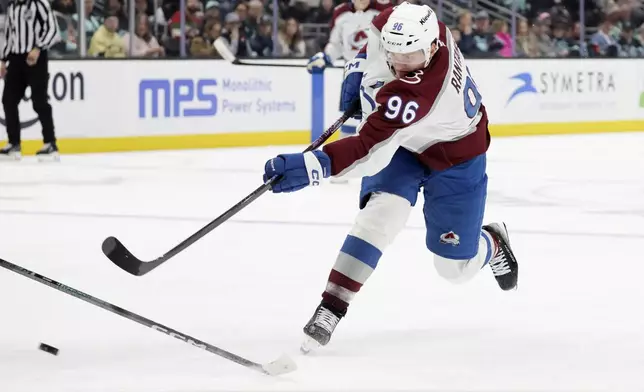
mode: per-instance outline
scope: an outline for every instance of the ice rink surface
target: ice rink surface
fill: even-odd
[[[326,349],[305,357],[298,352],[302,328],[317,306],[331,266],[356,214],[359,183],[330,185],[286,195],[265,194],[248,208],[160,268],[143,277],[133,277],[116,268],[101,252],[101,243],[106,236],[115,235],[139,258],[148,260],[161,255],[241,199],[260,184],[264,161],[277,153],[297,151],[299,147],[211,150],[63,156],[59,164],[38,164],[32,156],[18,163],[0,163],[0,257],[255,361],[271,361],[284,352],[292,355],[300,369],[279,378],[264,376],[0,268],[0,392],[197,392],[220,391],[644,391],[644,133],[494,139],[488,157],[489,191],[486,221],[505,219],[520,266],[519,289],[513,292],[500,291],[488,267],[464,287],[451,285],[435,274],[431,254],[425,249],[422,210],[417,206],[405,229],[382,258],[376,272],[359,293]],[[60,348],[57,358],[36,349],[40,341]]]

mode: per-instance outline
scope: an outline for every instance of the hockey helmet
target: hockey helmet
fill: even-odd
[[[388,64],[396,63],[401,64],[419,64],[424,63],[424,67],[428,66],[431,56],[431,45],[439,39],[439,29],[437,16],[429,6],[411,4],[406,1],[395,7],[381,31],[381,42],[386,53]]]

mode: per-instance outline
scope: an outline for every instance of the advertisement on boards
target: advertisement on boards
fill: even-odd
[[[80,127],[76,127],[76,120],[87,106],[89,76],[83,68],[68,62],[50,62],[50,76],[48,84],[48,96],[54,112],[57,135],[70,136],[77,132],[73,130],[80,131]],[[26,140],[33,139],[42,140],[41,129],[37,113],[33,109],[31,98],[31,90],[28,86],[25,91],[25,95],[19,106],[19,110],[22,138]],[[0,138],[4,140],[6,136],[6,122],[3,108],[0,104]],[[4,91],[4,79],[0,79],[0,91]]]
[[[49,101],[52,106],[57,138],[114,137],[259,132],[305,131],[310,129],[311,107],[310,76],[303,70],[299,73],[290,69],[275,67],[234,66],[224,61],[211,60],[175,61],[129,61],[50,61]],[[29,90],[19,108],[24,140],[41,140],[41,128],[31,103]],[[0,133],[6,138],[4,114],[0,105]],[[5,86],[0,80],[0,89]]]
[[[165,66],[150,65],[134,82],[136,103],[134,107],[136,128],[146,134],[262,132],[279,131],[300,131],[309,129],[311,120],[310,77],[305,71],[299,72],[287,68],[269,67],[236,66],[223,62],[207,62],[192,61],[182,64],[168,61]]]
[[[487,61],[474,61],[471,67],[481,91],[492,122],[508,123],[579,122],[629,120],[641,119],[636,110],[640,94],[633,82],[632,76],[636,71],[636,62],[615,60],[518,60]]]

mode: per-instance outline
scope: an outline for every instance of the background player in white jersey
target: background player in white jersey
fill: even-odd
[[[370,26],[373,19],[382,11],[391,7],[390,0],[351,0],[351,1],[338,5],[334,10],[330,25],[330,34],[329,41],[322,52],[315,54],[309,61],[307,68],[310,73],[323,72],[326,66],[333,64],[336,60],[343,59],[347,61],[354,59],[360,49],[367,43],[368,37],[366,31]],[[358,119],[350,119],[340,128],[340,138],[355,134],[356,128],[359,123]],[[343,113],[346,109],[341,98],[340,111]],[[347,182],[336,179],[332,182]]]
[[[395,8],[383,12],[374,20],[367,46],[360,51],[367,56],[357,56],[351,73],[346,75],[343,87],[361,100],[364,118],[356,135],[328,144],[320,151],[279,155],[266,163],[264,179],[280,174],[284,178],[272,188],[274,193],[295,191],[309,185],[319,185],[321,177],[338,176],[363,177],[359,204],[361,210],[336,259],[320,304],[303,330],[308,337],[302,349],[306,352],[312,345],[327,345],[338,322],[346,313],[350,302],[373,272],[383,252],[404,226],[421,189],[424,197],[423,209],[426,226],[426,247],[434,254],[433,261],[439,275],[454,283],[465,283],[488,265],[502,290],[515,289],[518,277],[518,265],[510,245],[506,224],[496,222],[482,227],[487,188],[486,155],[490,140],[486,110],[481,95],[449,30],[428,6],[413,5],[405,2]]]

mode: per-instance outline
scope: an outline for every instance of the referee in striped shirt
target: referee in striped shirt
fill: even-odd
[[[4,88],[2,102],[4,109],[8,139],[8,144],[0,150],[0,156],[19,159],[21,155],[21,129],[18,106],[25,94],[26,87],[31,87],[31,98],[34,110],[38,115],[41,124],[44,144],[43,148],[37,152],[39,158],[51,156],[57,158],[58,154],[51,106],[48,101],[48,48],[57,42],[59,34],[56,19],[52,11],[48,0],[15,0],[9,4],[6,12],[5,45],[1,52],[0,77],[4,77]]]

